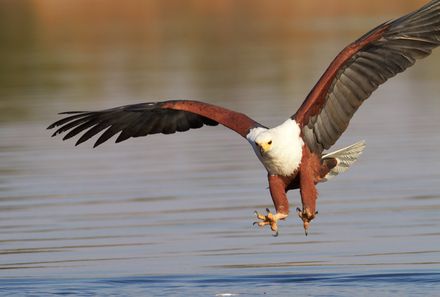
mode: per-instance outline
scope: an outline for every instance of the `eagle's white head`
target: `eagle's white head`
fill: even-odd
[[[257,135],[255,141],[254,141],[259,150],[261,155],[263,156],[267,154],[269,154],[273,147],[273,138],[276,138],[276,135],[270,130],[266,130]]]
[[[289,119],[280,125],[271,129],[260,128],[262,127],[252,129],[246,137],[254,149],[257,156],[266,168],[269,173],[272,174],[288,176],[294,173],[298,168],[301,161],[303,141],[300,136],[300,129],[298,124],[293,119]]]

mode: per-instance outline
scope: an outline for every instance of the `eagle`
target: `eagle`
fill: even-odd
[[[174,100],[134,104],[96,111],[79,111],[61,112],[66,116],[50,125],[48,129],[57,128],[52,136],[66,132],[63,141],[81,133],[76,145],[81,144],[97,134],[103,132],[95,142],[94,148],[117,134],[116,143],[135,137],[139,137],[157,133],[168,134],[220,124],[236,132],[249,142],[256,155],[266,169],[270,193],[275,209],[275,214],[266,208],[267,213],[255,212],[257,219],[254,223],[261,227],[270,226],[274,236],[278,236],[278,221],[287,219],[289,212],[289,203],[286,192],[293,189],[299,189],[302,207],[296,209],[307,235],[310,223],[317,215],[316,201],[318,196],[316,185],[329,179],[347,170],[352,163],[356,161],[365,147],[365,143],[361,141],[345,148],[330,153],[326,152],[339,138],[346,129],[350,120],[363,102],[382,84],[392,77],[413,65],[416,61],[429,55],[434,48],[440,45],[440,0],[433,0],[415,11],[401,17],[381,24],[368,32],[347,46],[337,55],[312,89],[296,113],[276,127],[268,128],[242,113],[215,105],[193,100]]]

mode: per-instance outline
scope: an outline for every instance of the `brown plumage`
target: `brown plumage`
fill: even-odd
[[[298,110],[292,117],[279,126],[269,129],[243,114],[214,105],[196,101],[183,100],[143,103],[90,112],[67,112],[68,116],[50,125],[49,129],[59,127],[52,136],[65,132],[64,140],[82,134],[76,144],[84,142],[100,132],[104,131],[95,143],[95,147],[119,133],[116,142],[123,141],[131,137],[138,137],[156,133],[169,134],[199,128],[205,125],[213,126],[221,124],[233,130],[248,140],[260,160],[267,169],[270,192],[276,211],[275,215],[268,211],[267,215],[257,214],[259,226],[269,225],[277,235],[277,221],[287,218],[289,211],[289,203],[285,192],[291,189],[300,189],[302,209],[298,209],[298,214],[303,221],[306,232],[310,222],[316,216],[317,183],[325,181],[341,172],[345,171],[357,158],[364,148],[364,142],[327,154],[322,153],[332,146],[346,129],[354,113],[376,88],[390,78],[414,64],[416,60],[426,57],[436,47],[440,44],[440,0],[434,0],[417,10],[395,20],[383,23],[343,49],[326,70]]]

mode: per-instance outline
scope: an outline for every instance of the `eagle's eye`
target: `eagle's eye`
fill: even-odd
[[[270,146],[272,144],[272,140],[271,139],[268,143]]]

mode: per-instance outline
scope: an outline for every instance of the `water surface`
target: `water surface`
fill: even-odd
[[[186,5],[157,1],[134,1],[124,7],[108,5],[105,10],[99,1],[88,7],[84,1],[70,2],[69,10],[56,1],[6,1],[1,3],[0,90],[0,294],[46,295],[51,294],[101,295],[208,296],[235,294],[240,296],[301,294],[329,296],[377,294],[435,296],[440,289],[440,159],[438,152],[440,141],[440,51],[380,88],[358,112],[335,149],[363,139],[367,142],[366,151],[349,172],[319,187],[318,217],[312,224],[309,236],[304,236],[300,221],[294,213],[280,225],[280,236],[274,239],[269,231],[253,227],[253,211],[273,208],[267,188],[266,174],[246,141],[222,127],[211,127],[172,136],[150,136],[113,145],[111,141],[93,150],[91,142],[75,148],[74,142],[51,139],[46,127],[59,118],[55,113],[67,110],[89,110],[139,102],[179,98],[203,100],[244,112],[265,125],[276,125],[294,113],[311,87],[331,60],[343,46],[378,23],[417,7],[421,1],[398,1],[382,6],[379,0],[353,6],[349,0],[318,9],[321,3],[280,1],[276,4],[218,1],[211,8],[196,1]],[[289,194],[292,210],[300,205],[299,193],[293,190]]]

